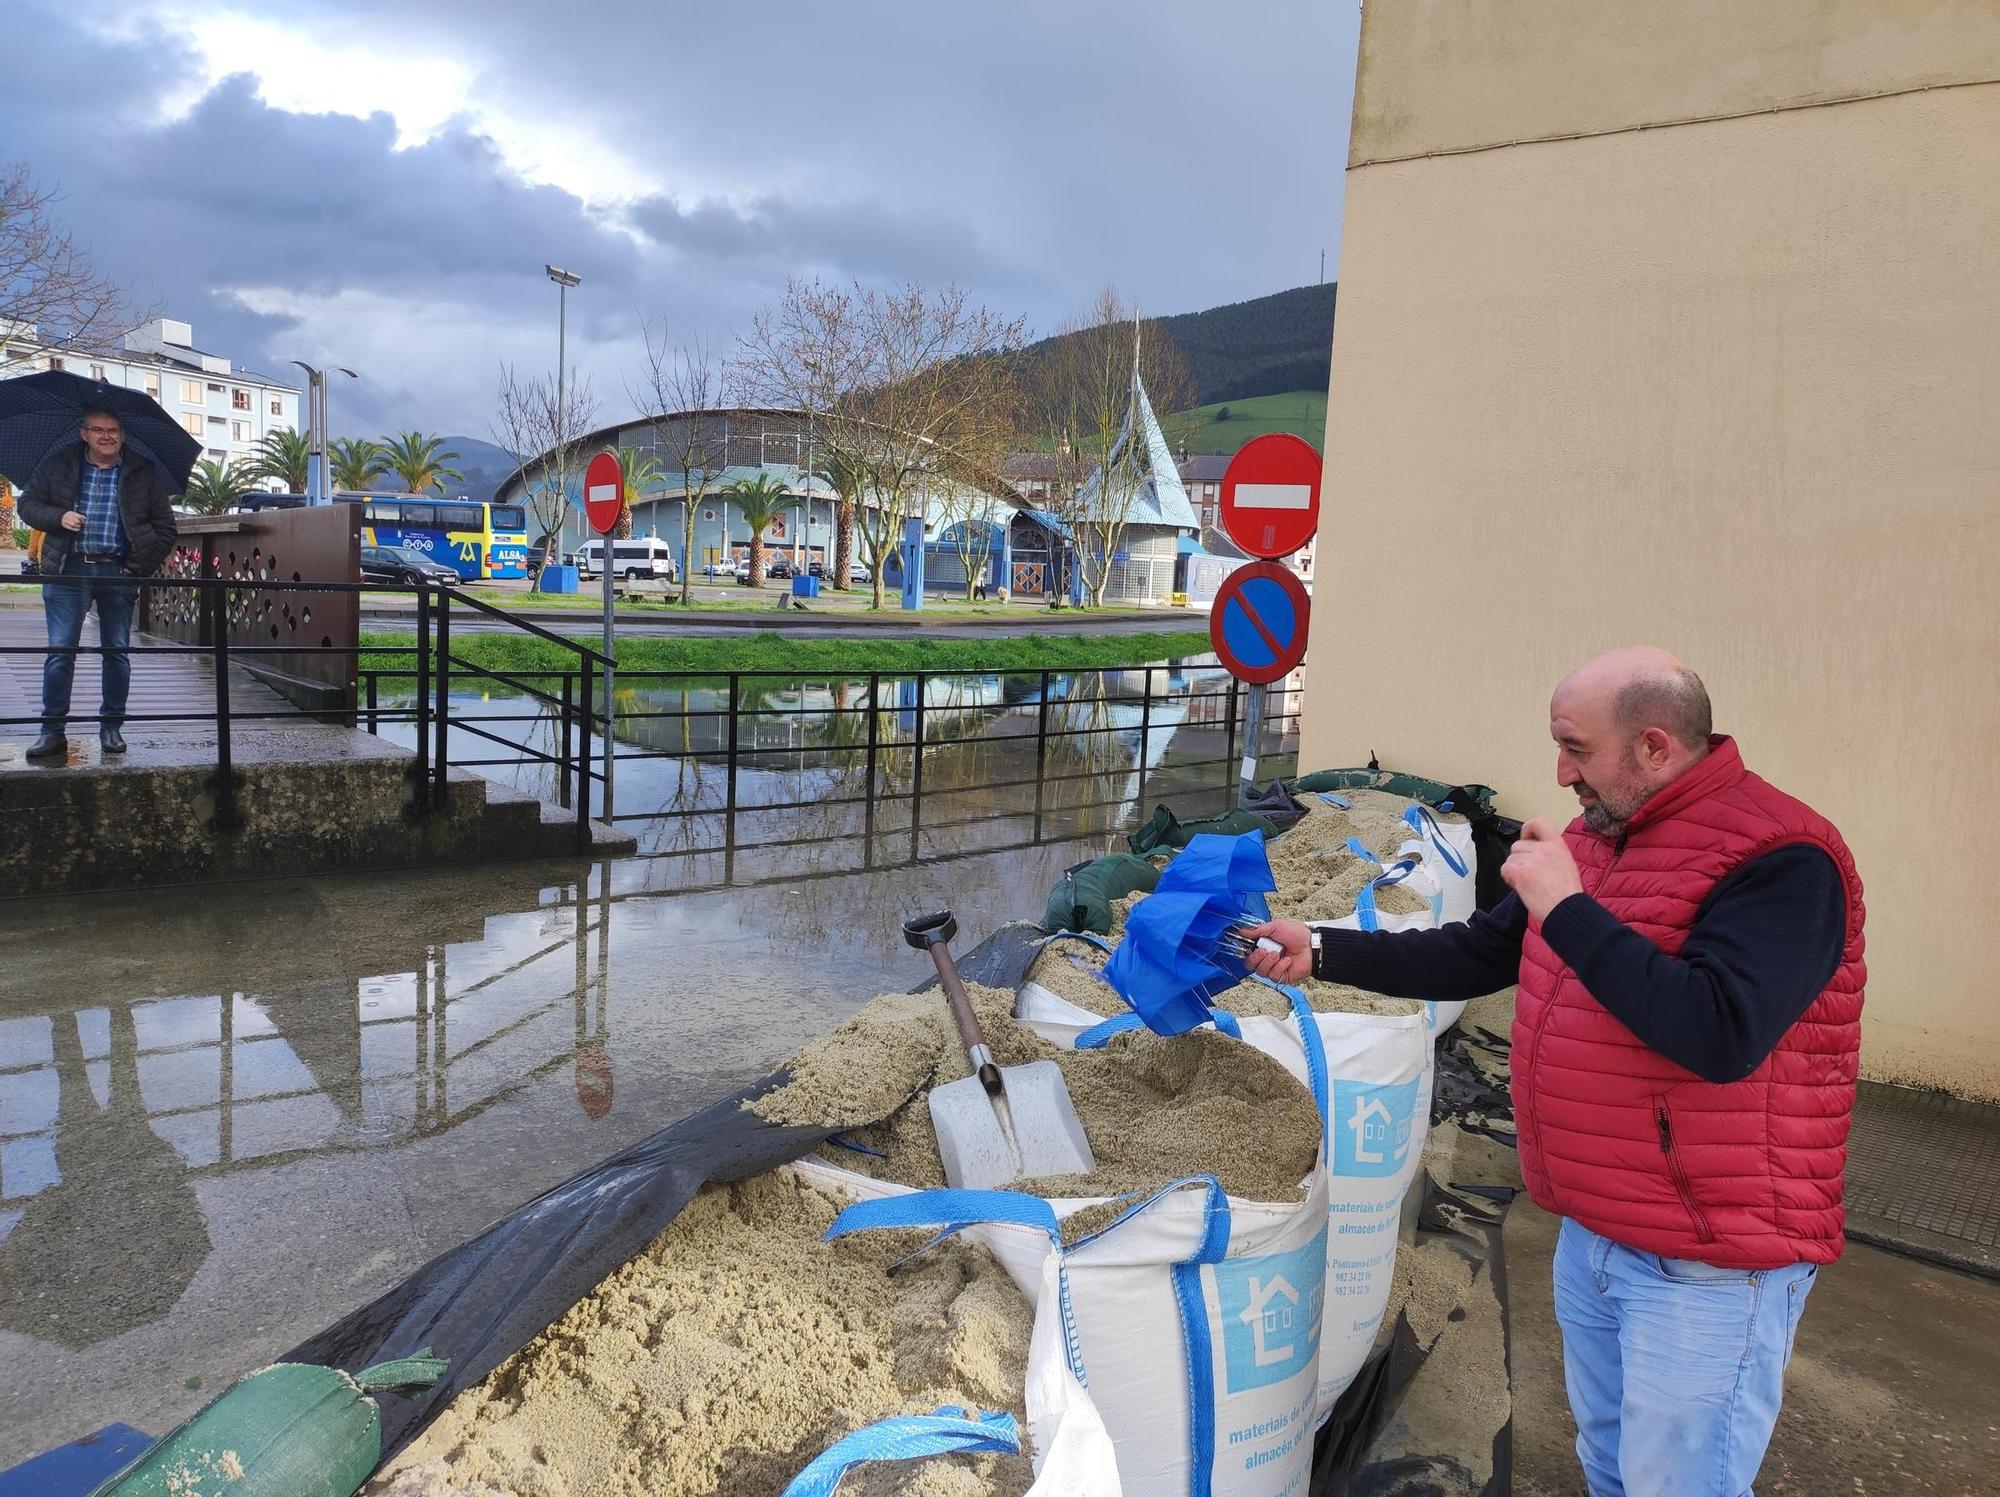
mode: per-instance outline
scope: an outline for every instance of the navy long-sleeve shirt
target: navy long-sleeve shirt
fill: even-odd
[[[1672,958],[1585,893],[1572,894],[1547,914],[1541,934],[1596,999],[1644,1043],[1708,1082],[1739,1081],[1757,1068],[1828,983],[1839,964],[1845,938],[1846,894],[1838,867],[1816,846],[1780,847],[1737,868],[1709,893],[1678,956]],[[1314,976],[1389,995],[1437,1000],[1471,999],[1515,984],[1528,922],[1526,907],[1511,893],[1493,910],[1433,931],[1379,932],[1325,930]]]

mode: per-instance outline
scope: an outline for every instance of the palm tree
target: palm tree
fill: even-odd
[[[333,440],[328,448],[333,485],[336,491],[359,492],[369,490],[387,470],[386,454],[380,443],[362,438]]]
[[[646,449],[620,446],[610,449],[618,462],[621,471],[625,501],[614,534],[614,539],[630,538],[633,530],[633,506],[646,490],[663,487],[665,475],[657,455]]]
[[[205,459],[196,464],[180,498],[181,507],[204,515],[220,513],[252,489],[257,477],[245,464],[233,463],[227,464],[211,459]]]
[[[242,464],[243,472],[251,483],[274,479],[283,483],[286,492],[303,493],[308,489],[311,439],[307,432],[280,428],[269,433],[259,440]]]
[[[783,512],[791,498],[781,482],[769,473],[761,473],[741,479],[723,488],[725,499],[734,500],[750,533],[749,550],[749,585],[754,588],[762,586],[764,561],[764,532]]]
[[[441,451],[443,438],[427,436],[417,431],[407,431],[383,444],[383,456],[387,470],[405,483],[407,492],[413,494],[442,490],[447,480],[463,480],[463,473],[448,464],[460,456],[454,451]]]
[[[832,587],[838,590],[848,590],[854,554],[854,536],[858,508],[867,484],[867,470],[864,461],[856,454],[832,450],[815,462],[812,472],[832,487],[837,496],[835,553],[832,566],[827,570]]]

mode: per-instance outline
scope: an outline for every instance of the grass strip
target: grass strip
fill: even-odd
[[[798,679],[834,674],[903,673],[919,670],[978,672],[1014,669],[1097,669],[1146,664],[1207,654],[1211,648],[1206,631],[1186,630],[1113,635],[1034,634],[971,639],[884,639],[827,638],[761,629],[742,636],[677,638],[636,636],[619,641],[620,669],[713,675],[741,671],[781,672]],[[453,642],[453,657],[488,670],[518,673],[575,669],[576,657],[559,646],[534,636],[482,632],[457,634]],[[361,669],[382,671],[413,670],[415,655],[385,653],[415,648],[414,634],[367,632],[361,635]],[[580,644],[595,645],[594,638],[578,635]]]

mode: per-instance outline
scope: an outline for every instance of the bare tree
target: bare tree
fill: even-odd
[[[956,284],[930,291],[915,281],[890,292],[793,280],[778,306],[759,315],[743,345],[742,369],[747,385],[765,399],[805,411],[813,422],[818,450],[829,460],[844,455],[865,473],[865,497],[857,507],[855,527],[872,572],[873,607],[885,606],[884,562],[893,552],[904,518],[922,514],[929,497],[977,470],[993,471],[1013,419],[1014,360],[1022,345],[1024,324],[972,303]]]
[[[947,484],[940,502],[951,546],[964,571],[965,600],[971,601],[990,564],[997,537],[997,528],[1010,522],[1012,510],[986,486],[978,482],[961,480]]]
[[[559,395],[553,376],[518,377],[511,365],[501,366],[493,440],[510,455],[523,488],[523,498],[539,534],[529,556],[530,588],[538,591],[543,570],[553,561],[571,505],[570,489],[589,459],[582,440],[595,423],[597,403],[587,377],[573,375]]]
[[[1114,287],[1106,286],[1040,350],[1025,376],[1027,422],[1052,451],[1050,510],[1068,528],[1090,604],[1101,607],[1112,564],[1139,493],[1149,475],[1150,454],[1146,451],[1136,397],[1142,383],[1156,409],[1174,411],[1192,403],[1193,386],[1188,364],[1159,323],[1141,324],[1136,307],[1127,305]]]
[[[122,289],[97,271],[88,256],[58,223],[52,209],[61,200],[58,192],[37,187],[25,163],[0,167],[0,331],[22,331],[32,325],[38,340],[50,346],[92,351],[108,348],[136,322]]]
[[[723,407],[725,379],[707,343],[698,337],[691,343],[669,346],[666,327],[642,322],[647,360],[636,391],[627,387],[632,403],[645,413],[665,468],[680,475],[683,504],[683,539],[680,602],[691,605],[696,513],[726,466],[726,452],[721,429],[713,415]]]

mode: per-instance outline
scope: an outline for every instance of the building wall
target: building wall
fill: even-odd
[[[2000,1028],[1992,1020],[2000,931],[1980,866],[2000,827],[2000,307],[2000,5],[1848,0],[1518,0],[1503,9],[1464,0],[1399,1],[1365,9],[1327,436],[1326,512],[1341,538],[1321,561],[1302,753],[1307,768],[1380,760],[1441,779],[1491,782],[1510,814],[1571,816],[1574,801],[1555,786],[1546,699],[1563,672],[1604,647],[1641,640],[1672,648],[1701,673],[1752,767],[1830,815],[1850,838],[1868,889],[1870,985],[1863,1060],[1869,1075],[2000,1096]],[[1377,596],[1397,576],[1408,628],[1355,649],[1350,610],[1323,605],[1352,588]]]

